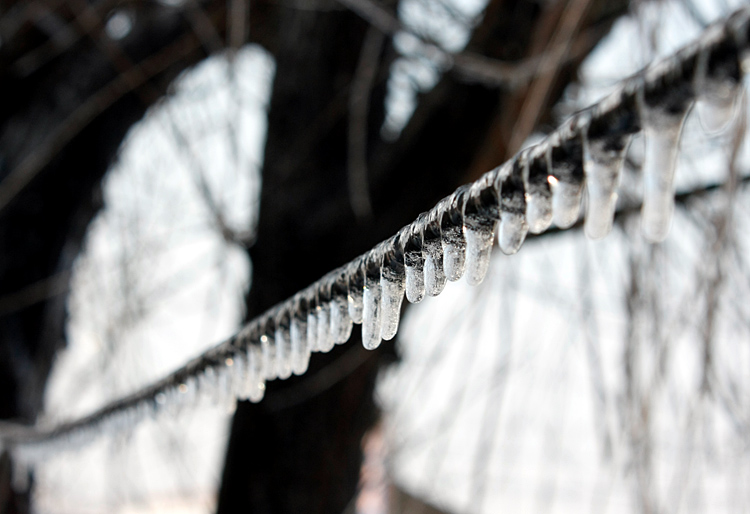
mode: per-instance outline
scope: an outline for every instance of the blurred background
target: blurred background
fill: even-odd
[[[74,418],[150,383],[239,330],[241,324],[388,237],[461,184],[474,180],[551,131],[569,115],[608,95],[619,81],[697,37],[707,25],[746,4],[740,0],[1,0],[0,6],[0,302],[0,431],[9,423],[52,423]],[[362,349],[356,326],[351,341],[327,354],[314,354],[307,374],[270,383],[261,403],[238,402],[236,410],[207,401],[166,411],[120,435],[104,434],[78,452],[62,452],[25,473],[6,451],[0,458],[0,513],[121,513],[290,512],[331,513],[644,512],[744,512],[750,510],[750,274],[748,190],[750,152],[745,135],[746,104],[737,98],[729,121],[718,127],[712,105],[695,105],[683,129],[677,173],[678,207],[667,241],[651,245],[641,237],[638,214],[622,214],[607,239],[589,242],[578,228],[531,237],[516,256],[495,251],[488,276],[480,286],[449,282],[443,295],[405,306],[400,333],[373,353]],[[635,136],[628,151],[618,201],[624,209],[641,203],[643,135]]]

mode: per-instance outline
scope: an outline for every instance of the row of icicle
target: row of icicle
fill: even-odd
[[[616,92],[592,107],[577,114],[540,143],[519,153],[516,157],[472,184],[462,187],[391,238],[250,322],[241,332],[152,386],[111,404],[85,418],[45,430],[22,431],[5,437],[4,444],[14,445],[27,461],[41,458],[51,449],[74,446],[89,441],[96,432],[130,426],[166,406],[190,403],[198,393],[222,400],[247,399],[256,403],[263,398],[266,381],[306,373],[311,352],[326,352],[349,339],[354,324],[362,324],[362,344],[369,350],[396,336],[403,297],[414,303],[441,293],[447,280],[456,281],[463,276],[472,286],[481,283],[488,269],[494,238],[505,255],[517,252],[529,233],[541,233],[553,224],[567,229],[578,221],[585,189],[586,195],[585,234],[594,240],[606,236],[612,228],[620,174],[631,137],[642,129],[646,147],[643,170],[642,230],[649,241],[661,241],[668,232],[674,207],[673,179],[681,129],[688,112],[696,99],[708,103],[719,124],[729,118],[742,88],[742,72],[750,67],[750,9],[746,8],[706,30],[698,41],[624,82]]]

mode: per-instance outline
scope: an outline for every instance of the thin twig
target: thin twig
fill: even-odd
[[[190,34],[181,38],[162,50],[138,63],[126,72],[121,73],[106,85],[90,96],[59,124],[39,145],[35,146],[5,178],[0,184],[0,213],[30,183],[59,152],[99,115],[127,93],[163,71],[178,59],[185,58],[199,46],[194,36]]]
[[[372,207],[370,199],[368,180],[367,151],[368,116],[371,91],[377,74],[379,58],[385,39],[385,35],[375,28],[371,26],[367,32],[361,50],[359,60],[351,86],[349,100],[348,148],[347,158],[348,170],[348,183],[350,202],[356,217],[360,219],[366,219],[372,217]]]

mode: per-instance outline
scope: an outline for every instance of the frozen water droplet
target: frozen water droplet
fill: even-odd
[[[546,152],[529,158],[524,169],[526,200],[526,218],[530,232],[537,234],[542,232],[548,228],[552,222],[553,215],[552,202],[552,193],[548,179],[549,173],[549,167]]]
[[[517,253],[524,241],[528,231],[528,227],[524,214],[506,212],[502,212],[498,230],[498,244],[504,254],[511,255]]]
[[[361,324],[363,312],[363,299],[364,277],[358,261],[357,263],[348,267],[347,272],[349,274],[348,287],[348,308],[349,316],[353,323]]]
[[[363,309],[363,292],[353,291],[350,290],[348,296],[348,310],[349,316],[353,323],[360,324],[362,323]]]
[[[252,402],[256,403],[262,400],[265,390],[265,381],[263,377],[263,359],[261,349],[257,346],[253,344],[248,347],[246,351],[246,356],[247,367],[245,393],[248,399]]]
[[[584,178],[583,163],[583,149],[582,140],[576,126],[568,124],[550,136],[547,153],[550,174],[547,179],[552,189],[552,199],[553,221],[558,228],[569,228],[578,220],[583,191]]]
[[[424,242],[423,253],[425,259],[424,266],[424,273],[425,293],[431,296],[437,296],[442,292],[445,286],[446,280],[443,267],[443,259],[442,246],[438,238],[433,240]]]
[[[421,259],[421,265],[411,264],[413,265],[406,264],[405,268],[406,280],[406,298],[412,303],[417,303],[421,302],[425,294],[425,286],[423,264],[424,266],[424,259]]]
[[[466,241],[463,234],[461,226],[453,226],[445,228],[442,232],[442,244],[444,273],[447,279],[453,281],[459,280],[464,273],[466,253]]]
[[[467,245],[466,258],[466,280],[471,285],[478,285],[483,281],[489,267],[490,260],[496,223],[494,221],[484,226],[471,228],[465,227],[465,236]]]
[[[480,182],[470,191],[470,195],[466,202],[464,210],[464,224],[463,229],[466,242],[466,281],[471,285],[477,285],[482,282],[488,270],[494,237],[500,215],[500,200],[494,184]]]
[[[318,334],[317,321],[316,309],[312,308],[307,315],[307,345],[310,352],[318,352],[318,343],[317,338]]]
[[[708,97],[701,98],[696,104],[696,112],[706,133],[712,134],[724,131],[730,124],[738,110],[738,104],[737,99],[741,90],[740,88],[736,88],[734,92],[726,96]]]
[[[498,243],[501,250],[506,254],[514,254],[519,250],[525,239],[528,231],[528,224],[525,217],[526,203],[523,179],[523,168],[526,164],[521,163],[526,160],[523,155],[510,165],[510,173],[499,175],[500,185],[495,187],[500,190],[500,221],[498,231]]]
[[[630,136],[613,136],[594,139],[584,137],[584,168],[586,176],[587,210],[584,225],[584,230],[589,239],[600,239],[610,233],[612,227],[617,200],[617,190]]]
[[[400,317],[400,312],[405,290],[405,277],[392,272],[386,268],[383,267],[380,280],[381,296],[381,337],[385,340],[391,340],[396,334],[398,329]]]
[[[305,373],[309,365],[310,351],[308,347],[306,336],[307,336],[307,322],[293,316],[290,328],[291,350],[291,366],[292,372],[296,375],[301,375]]]
[[[232,367],[231,384],[232,396],[242,399],[246,399],[245,392],[245,386],[247,371],[247,365],[245,353],[238,353],[234,358],[234,366]],[[182,398],[185,396],[189,389],[187,384],[180,384],[177,390]],[[184,401],[181,398],[180,401]]]
[[[679,141],[687,111],[679,114],[666,113],[658,109],[643,107],[645,147],[643,169],[644,195],[642,210],[642,230],[646,238],[653,242],[659,242],[665,239],[669,230],[674,209],[674,175],[678,153]]]
[[[328,303],[323,303],[317,307],[317,337],[318,351],[325,352],[329,352],[334,346],[334,341],[331,336],[330,323],[330,308]]]
[[[424,297],[425,293],[424,270],[424,258],[422,250],[423,242],[421,230],[426,215],[422,215],[415,224],[410,227],[408,232],[404,234],[402,240],[404,252],[405,276],[405,288],[406,298],[412,303],[419,303]]]
[[[655,66],[646,71],[646,83],[644,88],[638,91],[637,99],[641,121],[643,128],[645,146],[643,168],[644,197],[641,213],[641,226],[644,236],[652,242],[658,242],[665,238],[670,227],[674,206],[674,175],[682,127],[690,107],[694,100],[694,85],[679,87],[653,87],[652,84],[660,85],[660,78],[656,73],[662,68]]]
[[[726,28],[722,25],[714,25],[707,28],[701,39],[706,42],[703,46],[696,59],[694,83],[695,91],[699,96],[695,106],[695,110],[704,129],[709,133],[720,132],[728,126],[738,109],[738,97],[744,89],[741,85],[742,80],[741,57],[738,53],[737,41],[733,42],[725,40]]]
[[[271,380],[277,377],[275,358],[275,345],[272,339],[268,335],[264,334],[260,337],[260,341],[262,356],[262,377],[266,380]]]
[[[362,342],[364,347],[369,350],[373,350],[379,346],[381,342],[381,320],[380,313],[381,291],[379,281],[368,277],[366,283],[363,298],[364,305],[362,323]]]
[[[530,232],[536,234],[543,232],[551,225],[553,216],[552,211],[552,197],[550,191],[550,195],[530,194],[527,201],[527,210],[526,215]]]
[[[335,296],[330,305],[331,310],[330,314],[331,336],[335,344],[341,344],[347,341],[351,335],[353,325],[350,317],[349,317],[347,300],[342,296]]]
[[[659,242],[665,239],[669,230],[674,209],[674,188],[673,184],[680,130],[659,130],[647,128],[644,132],[646,148],[643,167],[644,197],[642,209],[642,230],[647,239],[653,242]]]
[[[583,190],[583,183],[576,184],[562,181],[558,181],[552,185],[553,195],[553,220],[556,226],[563,229],[571,227],[578,219]]]
[[[443,270],[447,279],[451,281],[458,281],[463,275],[465,270],[466,244],[463,231],[465,202],[468,196],[469,186],[462,186],[449,197],[440,203],[444,206],[438,208],[440,224],[440,236],[443,254]]]
[[[290,377],[292,373],[291,364],[291,350],[290,333],[284,326],[278,325],[275,334],[277,371],[279,379],[286,379]]]

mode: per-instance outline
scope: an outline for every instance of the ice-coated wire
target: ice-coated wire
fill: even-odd
[[[74,448],[91,440],[99,432],[125,429],[172,404],[181,405],[205,396],[231,401],[237,398],[257,402],[263,398],[266,381],[306,372],[311,351],[325,351],[349,338],[353,323],[361,323],[365,347],[374,348],[396,333],[403,294],[411,302],[419,302],[426,295],[440,294],[447,278],[453,280],[463,274],[471,284],[480,283],[486,273],[494,234],[504,254],[516,253],[529,232],[543,231],[553,222],[560,228],[571,227],[578,219],[584,186],[587,194],[586,233],[599,238],[611,228],[620,165],[631,135],[644,129],[647,147],[644,176],[643,226],[646,237],[657,240],[666,236],[674,203],[673,173],[680,128],[686,112],[696,100],[733,105],[744,72],[750,69],[750,6],[707,29],[697,41],[624,81],[615,93],[570,118],[540,143],[522,152],[473,183],[458,189],[393,237],[248,322],[239,332],[165,377],[135,393],[118,399],[84,417],[50,427],[20,427],[0,433],[0,447],[13,449],[22,462],[32,462],[59,448]]]

